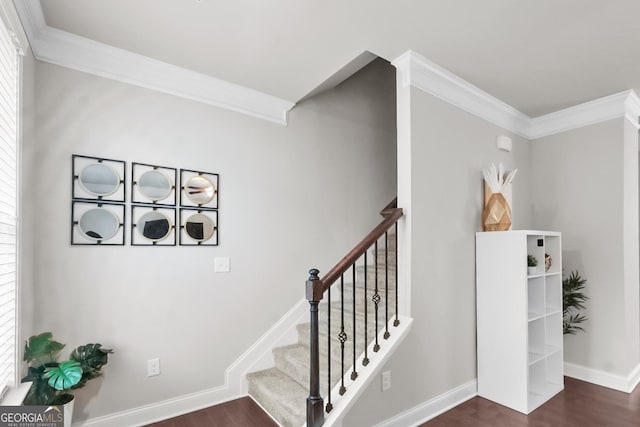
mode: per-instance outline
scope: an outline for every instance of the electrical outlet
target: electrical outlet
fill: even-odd
[[[147,362],[147,373],[148,377],[160,375],[160,362],[159,358],[155,358],[153,359],[149,359]]]
[[[381,373],[381,380],[382,390],[383,392],[389,390],[391,387],[391,371],[386,371]]]

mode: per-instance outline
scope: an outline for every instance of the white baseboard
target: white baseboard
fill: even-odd
[[[236,395],[227,385],[218,387],[139,407],[99,417],[92,418],[83,422],[73,423],[73,427],[85,426],[116,427],[128,426],[133,427],[142,426],[191,412],[241,397],[240,395]]]
[[[221,386],[115,413],[104,416],[92,418],[83,422],[74,423],[74,427],[83,426],[109,427],[140,426],[170,418],[235,399],[246,395],[245,377],[248,372],[266,367],[271,356],[271,349],[297,339],[295,327],[304,315],[308,316],[309,304],[305,299],[301,299],[259,339],[232,364],[225,372],[225,383]]]
[[[564,375],[573,378],[620,391],[631,393],[640,382],[640,364],[635,367],[626,377],[622,375],[618,375],[566,362],[564,364]]]
[[[476,396],[477,396],[477,380],[474,379],[410,409],[380,423],[375,427],[398,427],[417,426],[447,411]]]
[[[628,391],[626,392],[631,393],[640,383],[640,364],[638,364],[634,370],[628,375],[627,379]]]
[[[227,370],[227,384],[240,395],[247,395],[246,373],[252,372],[274,366],[272,349],[276,347],[292,344],[297,342],[297,333],[296,326],[303,321],[309,321],[309,302],[304,298],[299,301],[281,318],[257,341],[230,366]]]

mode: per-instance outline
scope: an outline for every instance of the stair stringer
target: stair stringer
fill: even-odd
[[[229,381],[232,388],[237,391],[239,395],[244,396],[248,395],[248,387],[247,374],[251,372],[256,371],[274,366],[274,360],[273,349],[279,347],[296,343],[298,339],[296,327],[299,323],[309,322],[309,302],[304,298],[299,301],[249,348],[243,354],[229,369]]]
[[[412,318],[399,316],[400,323],[397,327],[393,325],[394,319],[390,320],[388,324],[388,328],[391,333],[389,339],[384,339],[384,329],[379,332],[378,337],[380,348],[378,352],[372,351],[376,341],[374,339],[367,349],[370,362],[366,367],[361,364],[364,357],[364,353],[359,356],[356,361],[358,376],[355,380],[351,380],[350,375],[354,366],[352,364],[344,375],[344,382],[347,390],[344,395],[339,396],[340,382],[331,391],[333,410],[329,413],[325,413],[325,419],[323,427],[329,427],[331,426],[340,427],[343,419],[357,400],[365,391],[369,385],[378,375],[386,363],[397,349],[409,333],[413,322]],[[327,398],[323,393],[323,396],[326,406]]]

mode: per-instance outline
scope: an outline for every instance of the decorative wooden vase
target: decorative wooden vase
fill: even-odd
[[[492,193],[485,204],[483,211],[482,217],[483,231],[504,231],[509,230],[512,224],[511,217],[511,211],[510,207],[502,193]]]

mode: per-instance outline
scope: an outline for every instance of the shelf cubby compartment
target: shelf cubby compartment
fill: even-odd
[[[563,345],[562,326],[562,312],[547,316],[545,320],[545,343],[548,348],[554,348],[561,349]],[[547,350],[547,355],[549,352]]]
[[[528,375],[528,406],[529,412],[536,408],[563,389],[562,351],[558,351],[549,356],[544,358],[529,366]]]
[[[552,261],[551,266],[547,272],[548,273],[561,273],[561,257],[560,240],[560,236],[545,236],[545,246],[544,251],[550,256]]]
[[[536,277],[534,278],[529,278],[527,286],[528,294],[528,320],[532,321],[542,317],[546,314],[545,304],[545,282],[543,277]]]
[[[528,408],[535,408],[545,401],[548,395],[547,393],[546,362],[544,358],[529,365],[528,372]]]
[[[545,251],[544,247],[545,237],[541,235],[527,235],[527,255],[532,255],[536,258],[537,262],[536,271],[532,276],[543,275],[544,273],[544,255]]]
[[[561,387],[563,380],[563,355],[561,350],[550,355],[546,359],[546,379],[548,383],[558,385],[556,386]]]
[[[534,363],[546,355],[545,330],[545,322],[544,318],[543,318],[529,322],[528,327],[528,350],[529,364]]]
[[[562,312],[562,282],[560,274],[554,274],[548,275],[545,279],[545,312],[548,314],[554,314]]]

